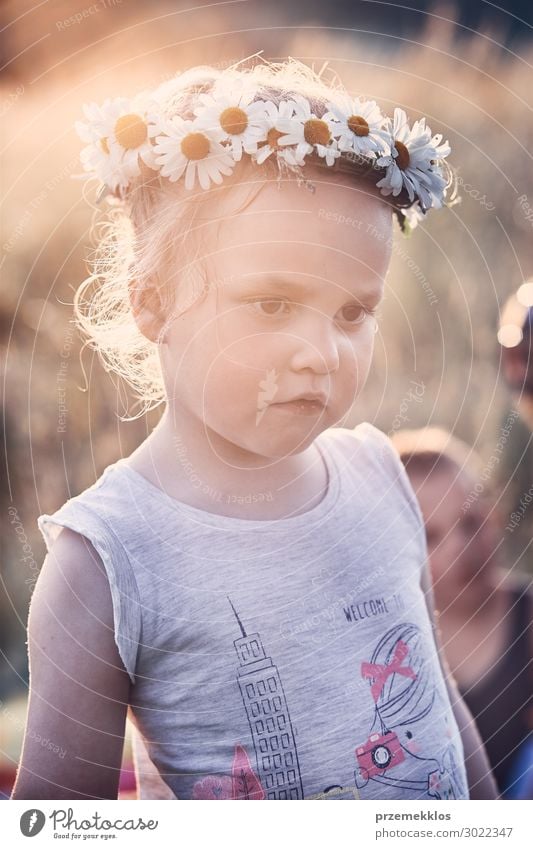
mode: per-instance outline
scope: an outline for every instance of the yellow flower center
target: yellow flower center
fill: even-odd
[[[219,121],[221,126],[224,131],[231,135],[240,135],[245,131],[249,123],[247,113],[242,109],[238,107],[228,107],[221,113]]]
[[[181,142],[181,150],[184,156],[190,160],[197,160],[205,158],[209,154],[210,146],[209,139],[202,133],[194,132],[186,135]]]
[[[120,145],[126,149],[136,149],[145,142],[148,134],[147,126],[140,116],[135,114],[127,114],[119,118],[115,125],[115,136]]]
[[[108,144],[107,137],[102,137],[100,140],[100,144],[101,148],[107,156],[110,153]]]
[[[310,144],[316,144],[327,145],[331,138],[329,129],[327,123],[320,119],[308,119],[304,125],[304,139]]]
[[[275,128],[271,128],[267,133],[266,143],[273,149],[279,148],[278,141],[280,137],[284,135],[284,133],[280,131]]]
[[[356,135],[360,137],[367,136],[369,133],[369,127],[368,123],[364,117],[357,115],[351,115],[347,120],[347,124],[350,130]]]
[[[405,170],[409,166],[410,160],[410,156],[409,152],[407,148],[403,143],[399,141],[395,141],[395,147],[399,155],[395,159],[396,164],[400,170]]]

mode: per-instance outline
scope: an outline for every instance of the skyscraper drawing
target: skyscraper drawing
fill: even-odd
[[[267,799],[304,799],[295,739],[285,695],[277,668],[266,654],[259,633],[247,635],[240,619],[230,599],[228,598],[238,623],[242,636],[233,642],[239,659],[238,682],[249,722],[256,758],[258,774]]]

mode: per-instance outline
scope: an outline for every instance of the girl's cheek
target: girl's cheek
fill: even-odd
[[[376,335],[374,331],[375,323],[369,319],[367,323],[356,333],[352,334],[351,339],[351,348],[357,358],[364,360],[371,360],[373,353]]]
[[[374,334],[368,334],[366,329],[352,344],[347,350],[341,361],[348,366],[351,372],[355,373],[355,383],[361,388],[366,380],[369,372],[372,361],[374,345]]]

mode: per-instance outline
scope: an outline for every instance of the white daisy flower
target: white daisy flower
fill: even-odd
[[[126,188],[130,179],[142,173],[138,157],[150,168],[156,169],[152,140],[157,131],[157,120],[154,115],[132,110],[130,102],[127,98],[107,99],[101,106],[94,103],[84,105],[83,110],[88,122],[77,121],[74,126],[81,139],[89,144],[81,152],[80,157],[85,170],[93,172],[114,191],[117,187]]]
[[[194,109],[194,113],[197,117],[199,128],[204,128],[220,142],[230,142],[234,161],[241,161],[243,150],[249,154],[255,154],[259,142],[265,139],[267,130],[265,116],[264,101],[253,101],[257,90],[246,81],[233,81],[227,82],[218,80],[211,94],[202,93],[198,96],[202,104]]]
[[[437,154],[439,159],[443,159],[447,157],[451,152],[451,148],[448,141],[441,143],[443,138],[442,134],[435,134],[432,138],[430,143],[435,150]]]
[[[294,115],[280,120],[278,124],[279,128],[284,131],[285,135],[279,138],[278,145],[294,145],[295,155],[298,164],[302,166],[305,162],[305,156],[316,151],[320,157],[325,158],[328,166],[333,165],[335,160],[341,153],[326,121],[311,112],[309,101],[301,96],[295,94],[294,101]]]
[[[425,214],[422,210],[418,201],[410,207],[401,210],[406,219],[408,226],[410,230],[414,230],[418,225],[425,217]]]
[[[81,152],[80,158],[87,171],[92,171],[99,179],[103,183],[115,194],[118,190],[122,192],[127,189],[134,175],[121,158],[115,151],[97,161],[96,160],[96,154],[91,155],[89,148],[84,149],[88,152],[84,158],[84,151]]]
[[[294,149],[288,146],[279,146],[279,139],[284,135],[284,131],[280,127],[280,123],[292,117],[295,105],[293,100],[288,101],[282,101],[278,106],[270,101],[264,101],[266,131],[265,140],[259,147],[256,153],[252,155],[258,164],[262,164],[267,158],[273,154],[290,165],[298,165]]]
[[[430,163],[430,170],[434,183],[440,185],[440,191],[433,191],[433,208],[441,208],[447,191],[448,185],[446,180],[443,176],[442,169],[436,162],[441,162],[450,154],[451,150],[448,141],[441,143],[443,138],[442,134],[435,134],[432,138],[430,143],[436,154],[435,158]]]
[[[382,114],[375,101],[367,101],[360,98],[353,99],[347,95],[343,95],[337,103],[327,103],[328,111],[324,114],[323,119],[328,122],[332,134],[337,140],[338,146],[341,151],[353,151],[361,155],[374,157],[378,153],[384,153],[386,148],[385,142],[388,134],[383,129],[386,119]]]
[[[112,107],[113,101],[108,97],[100,107],[97,103],[83,104],[83,111],[88,122],[76,121],[74,126],[78,135],[87,145],[80,153],[80,159],[88,178],[93,172],[103,183],[108,181],[110,162],[110,151],[108,142],[109,124],[108,114]]]
[[[411,130],[408,123],[406,113],[401,109],[395,107],[393,123],[388,125],[391,137],[390,153],[376,160],[376,165],[386,166],[386,175],[376,184],[381,190],[382,194],[397,196],[405,188],[411,201],[417,197],[423,210],[441,206],[446,184],[437,162],[449,154],[450,150],[448,143],[440,144],[442,135],[431,136],[431,131],[425,124],[425,118],[416,121]]]
[[[185,172],[185,189],[190,190],[194,187],[196,175],[202,189],[209,189],[211,181],[218,184],[222,182],[222,175],[231,176],[234,166],[234,161],[228,150],[221,145],[213,135],[198,125],[197,120],[185,120],[178,116],[174,116],[164,124],[164,135],[157,135],[154,149],[156,156],[156,163],[160,168],[160,174],[175,183]]]

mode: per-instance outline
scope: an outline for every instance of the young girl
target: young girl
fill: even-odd
[[[118,99],[85,108],[83,164],[113,203],[94,273],[76,295],[77,318],[108,365],[129,381],[148,409],[164,401],[162,419],[134,453],[108,466],[93,485],[38,522],[49,549],[32,601],[29,623],[31,689],[27,725],[61,744],[66,753],[61,760],[27,736],[13,798],[116,798],[127,710],[133,726],[139,798],[220,799],[400,799],[493,798],[496,792],[479,736],[442,661],[435,628],[422,518],[406,474],[390,442],[368,422],[350,430],[342,426],[367,377],[391,246],[394,211],[404,230],[443,202],[448,181],[445,161],[450,149],[419,120],[410,129],[403,110],[387,120],[374,102],[356,99],[294,60],[250,68],[194,69],[133,100]]]

